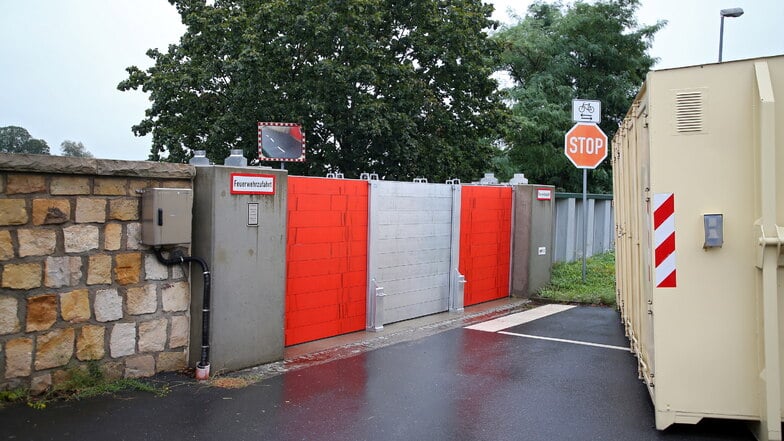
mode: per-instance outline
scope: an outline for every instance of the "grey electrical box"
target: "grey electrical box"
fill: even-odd
[[[191,234],[193,193],[191,189],[171,188],[148,188],[143,191],[142,202],[142,243],[150,246],[182,244],[191,243]]]

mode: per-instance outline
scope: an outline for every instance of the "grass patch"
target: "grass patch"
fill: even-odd
[[[615,260],[614,251],[594,256],[587,259],[586,282],[582,283],[582,260],[566,263],[561,262],[554,264],[550,284],[540,290],[539,298],[561,302],[570,302],[612,306],[616,306],[615,271]]]
[[[87,364],[87,368],[70,368],[67,380],[53,388],[49,394],[51,398],[57,398],[71,400],[78,400],[127,391],[135,391],[148,392],[160,396],[165,395],[168,391],[167,387],[162,388],[140,380],[127,378],[110,380],[106,378],[105,374],[99,364],[94,362]]]
[[[143,381],[135,379],[108,379],[102,367],[97,362],[91,362],[84,365],[71,367],[67,370],[66,379],[42,395],[35,396],[29,390],[22,388],[0,391],[0,408],[6,403],[24,402],[30,407],[43,410],[50,402],[58,400],[78,400],[128,391],[136,391],[147,392],[160,396],[166,395],[169,391],[168,386],[159,386]]]
[[[27,390],[20,388],[11,389],[0,391],[0,403],[10,403],[23,401],[27,399],[29,395]]]

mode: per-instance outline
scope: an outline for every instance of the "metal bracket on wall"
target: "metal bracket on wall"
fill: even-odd
[[[457,276],[458,278],[459,289],[461,290],[461,294],[462,294],[464,290],[464,286],[467,282],[467,281],[464,275],[458,272]]]
[[[764,262],[764,251],[767,246],[777,246],[777,256],[779,256],[778,266],[783,266],[781,259],[781,249],[784,244],[784,228],[777,225],[775,226],[776,232],[776,236],[766,236],[764,227],[757,223],[755,226],[758,232],[758,241],[756,253],[756,266],[758,269],[762,269]]]
[[[375,296],[373,304],[369,305],[372,309],[372,323],[368,324],[367,330],[377,332],[383,330],[384,297],[387,295],[384,292],[384,288],[378,285],[374,277],[371,281],[373,292]]]
[[[467,281],[464,275],[459,272],[456,267],[454,270],[454,279],[456,283],[456,292],[451,304],[450,311],[455,312],[462,312],[464,308],[464,295],[465,285]]]

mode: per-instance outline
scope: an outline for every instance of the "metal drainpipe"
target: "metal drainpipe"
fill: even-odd
[[[202,317],[202,332],[201,355],[200,361],[197,365],[195,375],[197,380],[205,380],[209,378],[210,365],[209,360],[209,325],[210,285],[211,281],[210,272],[207,263],[202,258],[189,256],[176,256],[168,259],[163,257],[160,248],[152,248],[159,262],[168,266],[189,262],[196,262],[201,266],[203,277],[203,294]]]

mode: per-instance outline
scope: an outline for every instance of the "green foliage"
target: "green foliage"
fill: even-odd
[[[71,394],[67,395],[66,399],[80,400],[99,396],[127,391],[136,391],[152,393],[157,396],[165,396],[168,392],[168,388],[164,387],[163,388],[152,385],[146,382],[135,379],[119,379],[111,381],[99,383],[91,386],[87,386],[76,390]]]
[[[74,367],[68,370],[67,379],[53,388],[48,398],[62,398],[70,400],[78,400],[127,391],[139,391],[152,393],[161,396],[169,392],[167,387],[160,388],[136,379],[117,379],[111,380],[107,379],[103,370],[98,362],[88,362],[86,367]]]
[[[539,291],[539,297],[550,300],[562,302],[572,302],[613,306],[616,304],[615,276],[615,257],[613,251],[588,258],[586,262],[586,282],[582,283],[582,260],[565,263],[561,262],[554,264],[550,284]]]
[[[257,157],[257,121],[297,122],[303,125],[308,149],[308,163],[288,165],[292,173],[318,175],[337,170],[352,178],[367,170],[386,178],[406,180],[423,175],[435,181],[456,177],[466,180],[477,179],[487,169],[495,149],[487,139],[497,139],[496,130],[505,113],[491,76],[497,61],[497,48],[486,32],[495,25],[489,18],[493,7],[478,0],[415,0],[404,2],[389,0],[284,0],[261,1],[239,0],[172,0],[188,29],[179,42],[164,52],[152,48],[147,53],[156,63],[145,72],[134,66],[127,68],[128,78],[117,85],[120,90],[140,89],[150,93],[152,104],[144,119],[132,128],[136,135],[153,134],[151,160],[187,161],[195,150],[206,150],[209,159],[220,164],[231,148],[242,148],[250,161]]]
[[[0,391],[0,402],[16,402],[21,401],[27,398],[28,394],[26,390],[22,388],[16,388],[12,389]]]
[[[111,380],[107,378],[100,364],[96,362],[89,362],[85,365],[75,366],[68,369],[65,380],[54,387],[46,393],[40,396],[33,396],[28,389],[19,388],[0,392],[0,408],[3,403],[26,402],[28,406],[37,409],[44,409],[49,402],[56,400],[78,400],[128,391],[136,391],[152,393],[158,396],[165,396],[169,391],[168,385],[161,387],[136,379],[117,379]]]
[[[508,182],[513,176],[516,171],[508,156],[504,151],[499,149],[498,154],[493,157],[491,161],[491,170],[499,181],[500,182]]]
[[[512,107],[512,116],[505,137],[510,146],[508,157],[512,164],[521,169],[532,182],[555,185],[559,191],[582,191],[582,172],[571,164],[563,153],[564,135],[573,124],[571,120],[571,99],[599,99],[602,103],[602,129],[611,139],[655,60],[647,54],[655,33],[666,24],[662,21],[650,26],[639,26],[635,17],[640,0],[602,0],[591,2],[578,1],[567,7],[558,2],[548,4],[540,0],[530,6],[526,16],[517,24],[498,33],[494,37],[502,47],[502,69],[508,72],[514,84],[504,92]],[[602,193],[611,191],[612,181],[610,160],[605,160],[595,171],[589,171],[590,192]]]
[[[55,394],[63,393],[68,395],[77,394],[83,390],[90,389],[106,383],[104,373],[100,366],[97,362],[89,362],[83,367],[73,367],[69,369],[66,380],[52,388]]]
[[[77,142],[66,140],[61,143],[61,148],[62,156],[73,157],[92,158],[93,156],[85,147],[82,142]]]
[[[50,155],[49,147],[45,141],[41,139],[34,139],[27,130],[21,127],[13,126],[7,126],[5,127],[0,127],[0,152],[5,153],[40,154]]]

